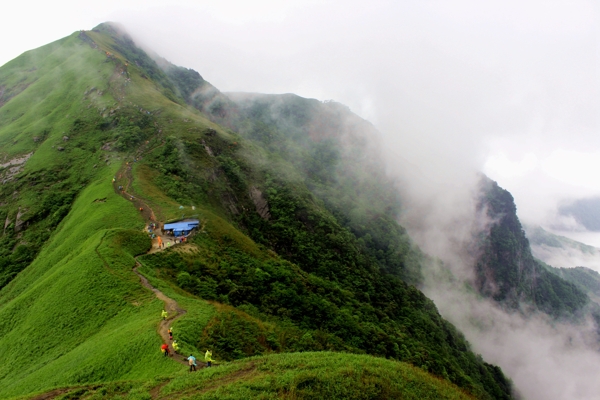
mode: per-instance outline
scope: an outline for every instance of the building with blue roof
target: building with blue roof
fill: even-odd
[[[163,232],[172,231],[174,236],[187,236],[193,229],[198,227],[199,223],[199,220],[185,220],[166,224],[164,224],[163,228]]]

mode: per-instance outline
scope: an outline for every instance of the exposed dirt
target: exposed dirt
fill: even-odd
[[[160,394],[160,390],[170,381],[166,381],[152,388],[149,393],[152,399],[158,399]]]
[[[30,399],[28,400],[46,400],[53,399],[60,395],[67,393],[73,390],[73,388],[67,388],[65,389],[57,389],[37,396]]]
[[[230,384],[242,379],[246,379],[257,371],[257,367],[253,362],[245,368],[237,371],[233,373],[214,380],[211,383],[211,384],[202,390],[197,392],[198,394],[207,392],[213,390],[217,389],[222,386]]]
[[[115,192],[132,202],[136,208],[141,211],[140,212],[146,221],[156,222],[156,217],[153,211],[147,203],[140,198],[133,194],[130,187],[133,180],[132,169],[133,163],[127,162],[124,169],[118,173],[117,178],[120,182],[124,179],[126,183],[120,191],[118,188],[117,181],[112,182],[115,187]]]
[[[171,393],[167,396],[159,397],[153,397],[153,399],[167,400],[173,398],[180,398],[184,396],[192,394],[194,395],[198,395],[219,389],[220,387],[231,384],[243,379],[248,379],[252,376],[258,374],[256,365],[252,363],[247,366],[247,367],[232,373],[213,380],[205,387],[199,390],[193,387],[179,392]]]
[[[133,203],[134,205],[148,222],[146,227],[147,231],[151,223],[155,223],[156,227],[153,231],[154,234],[162,239],[163,247],[158,240],[154,238],[152,247],[149,253],[165,250],[173,239],[172,237],[164,235],[160,227],[161,224],[157,223],[154,212],[147,202],[133,193],[130,187],[133,180],[133,176],[132,169],[133,163],[127,162],[124,167],[118,174],[113,181],[113,185],[115,192]],[[185,315],[186,311],[179,306],[176,301],[170,298],[149,283],[148,279],[141,274],[137,269],[142,265],[136,260],[136,264],[133,270],[139,277],[142,285],[152,291],[156,297],[165,303],[164,310],[168,312],[168,317],[160,322],[157,330],[164,343],[168,344],[171,357],[180,364],[188,366],[188,363],[183,355],[174,353],[168,332],[169,327],[178,319]],[[140,158],[146,147],[142,146],[136,155],[136,159]],[[200,362],[196,369],[204,368],[204,364]],[[120,190],[117,183],[125,181]]]
[[[78,386],[66,388],[57,389],[35,396],[27,400],[49,400],[54,399],[65,394],[81,389],[94,390],[100,387],[100,385],[94,385],[90,386]]]
[[[143,286],[151,290],[155,294],[158,299],[162,300],[165,304],[164,309],[168,314],[168,318],[161,320],[161,321],[157,330],[163,340],[163,342],[168,344],[171,357],[178,362],[184,365],[188,365],[187,361],[185,361],[183,356],[174,352],[171,342],[169,338],[168,330],[172,323],[183,316],[187,311],[179,307],[176,301],[168,297],[159,290],[152,286],[144,276],[136,270],[141,265],[136,259],[136,265],[133,270],[138,275]]]

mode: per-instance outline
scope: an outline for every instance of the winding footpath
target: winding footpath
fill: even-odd
[[[142,285],[152,291],[156,297],[165,303],[164,310],[168,312],[169,317],[166,319],[161,321],[158,328],[158,332],[164,343],[169,344],[169,348],[173,359],[182,364],[187,366],[189,364],[185,361],[183,356],[174,352],[169,338],[168,329],[173,322],[185,315],[187,311],[179,307],[178,303],[150,284],[146,277],[141,274],[138,269],[141,265],[136,258],[136,265],[133,269],[140,279]]]
[[[179,306],[177,302],[150,284],[147,278],[141,274],[138,270],[141,265],[136,256],[135,260],[136,264],[132,271],[140,278],[141,285],[152,291],[157,298],[164,302],[164,309],[168,314],[168,318],[160,321],[157,331],[161,337],[163,342],[169,345],[169,349],[171,354],[171,358],[183,365],[189,365],[183,355],[175,353],[169,338],[168,329],[174,322],[186,314],[187,311]],[[150,206],[143,200],[132,194],[127,192],[131,185],[133,179],[132,168],[132,163],[125,164],[125,171],[120,171],[118,175],[119,181],[113,181],[113,186],[116,193],[128,200],[133,202],[136,208],[141,210],[142,215],[147,221],[156,222],[156,218],[154,213]],[[122,190],[119,190],[117,183],[122,179],[125,179],[127,183],[124,185]],[[162,248],[153,246],[148,253],[151,253],[164,250]],[[157,235],[162,236],[160,229],[154,230]],[[204,368],[203,363],[198,363],[197,369]],[[146,227],[148,229],[149,222]]]

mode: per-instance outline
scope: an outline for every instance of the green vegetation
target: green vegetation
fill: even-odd
[[[424,257],[411,243],[403,228],[396,223],[400,212],[397,183],[385,175],[385,169],[378,156],[378,132],[367,122],[355,116],[346,107],[334,102],[325,103],[292,95],[232,95],[239,113],[227,121],[236,127],[243,137],[270,151],[269,158],[272,176],[282,176],[281,171],[290,169],[289,165],[281,163],[282,158],[292,164],[295,173],[292,179],[300,180],[333,216],[358,239],[362,252],[367,254],[382,270],[401,277],[405,281],[416,284],[421,282],[420,263]],[[271,196],[267,196],[271,204]],[[289,181],[289,176],[283,175]]]
[[[596,248],[574,240],[570,239],[566,237],[553,234],[545,230],[539,226],[524,226],[528,239],[532,245],[541,245],[549,247],[573,249],[577,250],[584,254],[599,255],[600,251]]]
[[[249,104],[216,101],[223,95],[199,98],[186,85],[206,82],[188,70],[164,71],[126,36],[104,24],[90,32],[80,32],[22,56],[0,69],[0,124],[1,161],[0,214],[6,220],[0,254],[0,398],[24,396],[65,386],[74,388],[63,396],[148,398],[152,388],[168,395],[261,396],[367,398],[403,396],[410,398],[463,398],[452,384],[480,399],[511,398],[511,386],[500,370],[472,352],[463,336],[439,315],[433,303],[416,288],[424,255],[411,243],[404,229],[395,222],[401,209],[393,185],[377,162],[372,162],[365,137],[375,130],[342,106],[289,96],[252,99]],[[214,348],[217,360],[242,360],[184,378],[181,365],[160,356],[157,323],[163,303],[142,286],[132,269],[137,255],[148,281],[188,312],[172,324],[183,351],[198,354],[206,347]],[[150,207],[160,221],[193,216],[201,221],[200,229],[189,242],[158,253],[143,255],[150,247],[143,215],[113,188],[113,179]],[[32,154],[15,169],[12,163]],[[211,394],[210,384],[224,382]],[[205,110],[213,121],[192,106]]]
[[[389,399],[393,398],[414,399],[469,399],[473,398],[456,387],[407,364],[369,357],[339,353],[320,352],[316,353],[291,353],[265,357],[256,357],[233,363],[227,363],[217,368],[205,369],[193,374],[183,373],[147,382],[131,381],[75,388],[65,388],[57,399],[85,398],[90,400],[97,399],[152,399],[151,393],[168,399],[289,399]]]
[[[514,201],[509,192],[499,187],[496,182],[483,178],[483,196],[481,206],[487,208],[487,215],[496,222],[492,225],[489,235],[482,239],[483,253],[477,264],[478,274],[478,284],[480,292],[491,297],[512,309],[518,309],[523,301],[533,304],[536,308],[553,316],[570,318],[579,316],[589,301],[588,296],[574,284],[563,279],[545,268],[532,256],[527,238],[517,217]]]
[[[600,275],[598,272],[585,267],[563,268],[555,268],[540,261],[538,262],[549,271],[567,281],[577,286],[582,291],[588,295],[590,299],[600,304]]]
[[[336,350],[362,352],[408,361],[484,396],[485,391],[496,397],[506,395],[507,381],[470,352],[464,338],[448,323],[441,318],[432,302],[416,289],[403,281],[405,265],[418,265],[418,253],[413,251],[401,227],[394,223],[392,210],[378,218],[389,223],[383,226],[373,223],[361,226],[364,237],[359,238],[347,227],[343,226],[321,201],[298,179],[304,172],[280,159],[275,166],[268,162],[270,155],[232,133],[200,128],[193,136],[187,133],[167,137],[164,145],[154,150],[142,162],[145,177],[152,177],[152,181],[141,185],[152,193],[157,187],[183,204],[199,205],[194,212],[206,223],[205,233],[192,238],[190,251],[167,251],[142,257],[141,261],[192,294],[243,309],[258,319],[276,325],[270,326],[231,314],[217,317],[209,325],[229,326],[228,330],[207,328],[192,346],[215,345],[224,358],[233,358],[276,351]],[[262,217],[256,211],[256,203],[248,193],[258,186],[268,206],[270,217]],[[250,331],[259,343],[242,348],[233,345]],[[384,252],[372,246],[379,239],[379,243],[399,246]],[[236,224],[253,238],[256,244],[251,243],[231,224]],[[347,223],[365,220],[356,205],[351,210],[358,215]],[[385,265],[386,257],[397,258],[392,265]],[[215,224],[215,214],[224,217]],[[377,212],[378,203],[374,202],[373,207]]]
[[[4,348],[0,370],[0,397],[8,397],[58,385],[86,383],[119,379],[152,377],[158,372],[168,373],[178,369],[176,365],[156,357],[160,343],[155,331],[157,317],[163,305],[140,287],[137,277],[130,271],[134,261],[132,256],[147,249],[148,239],[137,230],[108,230],[118,224],[125,228],[140,228],[140,222],[134,209],[127,207],[126,201],[113,194],[108,173],[104,175],[105,183],[92,184],[82,192],[62,226],[36,260],[0,293],[0,345]],[[103,202],[93,202],[99,197],[107,199]]]

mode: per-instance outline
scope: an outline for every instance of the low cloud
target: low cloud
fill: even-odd
[[[597,399],[600,392],[600,381],[596,378],[600,372],[600,354],[597,347],[594,325],[591,321],[585,321],[577,326],[555,322],[541,314],[533,314],[526,317],[518,313],[507,313],[488,301],[467,293],[456,288],[452,290],[442,290],[438,287],[426,289],[426,294],[434,299],[441,313],[463,331],[476,352],[482,354],[485,360],[501,366],[503,370],[511,379],[520,393],[527,399],[562,400],[567,399],[580,400]]]
[[[545,245],[532,245],[532,252],[535,257],[554,267],[561,268],[571,268],[579,266],[583,266],[600,272],[600,252],[590,253],[581,251],[575,248],[558,248]]]

